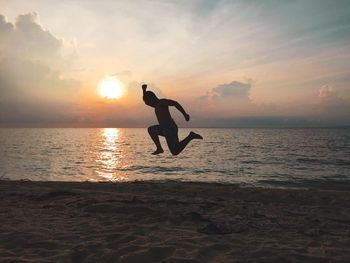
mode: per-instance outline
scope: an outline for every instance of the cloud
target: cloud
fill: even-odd
[[[328,85],[324,85],[319,89],[319,93],[318,98],[320,104],[325,105],[337,104],[342,101],[337,92],[332,87]]]
[[[200,105],[196,108],[202,108],[199,110],[200,114],[204,114],[224,116],[228,117],[233,115],[238,116],[245,115],[253,112],[256,107],[250,99],[251,83],[250,81],[245,82],[235,81],[231,81],[233,82],[221,84],[207,91],[204,95],[197,97],[197,101]]]
[[[0,14],[0,19],[1,45],[0,45],[2,54],[9,56],[19,57],[23,59],[33,59],[47,62],[50,59],[59,59],[61,50],[63,45],[63,41],[55,37],[48,31],[43,28],[39,22],[39,18],[37,13],[34,12],[26,14],[22,14],[18,16],[15,23],[13,24],[7,21],[5,16]]]
[[[230,83],[222,84],[206,92],[206,94],[197,98],[202,105],[202,109],[206,109],[199,113],[193,125],[200,127],[316,127],[339,126],[350,125],[350,102],[339,94],[338,90],[329,85],[322,86],[318,91],[318,95],[316,99],[316,109],[315,114],[297,114],[297,109],[295,105],[283,107],[270,104],[257,104],[250,99],[251,86],[251,82],[245,82],[233,81]],[[311,109],[313,105],[301,105],[302,110]]]
[[[0,107],[1,114],[0,117],[0,125],[7,125],[4,123],[28,123],[29,120],[34,123],[45,122],[63,122],[66,117],[68,123],[79,117],[75,116],[77,109],[73,101],[74,94],[80,86],[80,82],[76,80],[61,77],[60,69],[66,67],[70,58],[65,57],[68,42],[59,39],[52,34],[41,25],[37,13],[33,13],[23,14],[18,16],[14,24],[6,20],[6,17],[0,14]]]
[[[221,103],[223,101],[231,101],[233,100],[237,102],[237,101],[250,102],[250,98],[249,98],[251,87],[251,83],[249,82],[245,82],[247,83],[237,81],[233,81],[230,83],[221,84],[217,86],[206,92],[206,94],[199,97],[197,98],[200,100],[205,101],[207,100],[212,101],[210,100],[216,101]]]
[[[234,80],[228,83],[220,84],[213,88],[206,91],[204,95],[197,97],[193,104],[196,116],[200,119],[207,118],[223,118],[225,119],[235,117],[254,116],[258,116],[261,114],[271,114],[272,109],[271,105],[254,103],[250,97],[252,86],[252,81],[249,79],[245,81],[240,81]]]
[[[233,81],[230,83],[226,84],[222,84],[216,87],[212,90],[216,97],[217,98],[231,98],[238,99],[236,98],[243,99],[249,99],[249,92],[251,88],[251,84],[249,83],[245,83],[237,81]]]
[[[337,90],[332,87],[333,86],[325,85],[319,89],[318,94],[318,101],[317,101],[320,111],[320,116],[323,118],[336,119],[334,120],[343,119],[345,123],[350,124],[350,118],[349,114],[350,110],[350,104],[349,100],[341,97]]]
[[[14,25],[11,23],[7,22],[6,17],[4,15],[0,14],[0,39],[1,43],[5,43],[4,42],[10,35],[13,31],[14,29]]]
[[[201,101],[205,101],[209,100],[209,99],[211,95],[209,91],[207,91],[206,94],[198,97],[196,98]]]

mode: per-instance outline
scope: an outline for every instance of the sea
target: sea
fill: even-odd
[[[350,128],[328,129],[226,128],[193,128],[192,130],[202,135],[204,140],[193,140],[179,156],[172,156],[167,148],[164,138],[160,138],[165,152],[159,155],[150,155],[156,149],[145,128],[23,128],[1,128],[0,133],[0,180],[62,181],[109,181],[116,182],[142,180],[163,181],[173,180],[181,181],[209,182],[234,184],[244,187],[287,188],[311,188],[350,191]],[[179,128],[179,136],[182,140],[191,129]]]

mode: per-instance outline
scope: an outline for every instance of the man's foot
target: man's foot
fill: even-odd
[[[165,151],[162,149],[158,149],[151,154],[154,155],[155,155],[163,153]]]
[[[194,139],[202,139],[204,138],[200,135],[196,133],[191,131],[190,134],[190,136]]]

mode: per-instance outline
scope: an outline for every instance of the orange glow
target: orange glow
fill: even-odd
[[[119,81],[116,77],[112,76],[108,76],[99,82],[98,87],[98,92],[101,97],[109,99],[117,99],[121,98],[124,94],[125,92],[124,87],[121,81]]]
[[[117,128],[105,128],[101,129],[102,141],[102,148],[99,155],[95,161],[101,165],[102,165],[102,169],[98,170],[97,173],[99,177],[110,181],[123,181],[127,180],[127,177],[118,172],[118,168],[122,168],[125,166],[124,161],[125,157],[124,155],[125,149],[122,147],[123,143],[121,143],[121,130]]]

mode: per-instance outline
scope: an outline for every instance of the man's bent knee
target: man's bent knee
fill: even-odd
[[[169,152],[170,150],[171,154],[175,156],[179,154],[181,152],[176,148],[178,147],[169,147]]]
[[[148,127],[148,133],[150,134],[154,134],[156,130],[155,127],[156,126],[152,126]]]
[[[158,136],[162,136],[162,132],[159,126],[160,125],[155,125],[148,127],[148,132],[151,136],[154,135]]]

